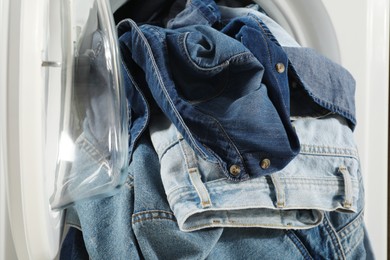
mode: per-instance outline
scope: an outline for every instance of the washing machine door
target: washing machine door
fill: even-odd
[[[1,123],[5,126],[1,128],[2,170],[5,174],[6,198],[8,206],[10,227],[18,259],[54,259],[58,254],[63,228],[63,209],[78,200],[87,199],[97,196],[107,196],[123,183],[127,161],[127,113],[125,96],[121,87],[121,79],[116,32],[109,4],[107,0],[85,0],[81,1],[61,0],[13,0],[7,2],[9,9],[8,51],[7,62],[7,83],[2,89]],[[90,150],[97,151],[91,157]]]

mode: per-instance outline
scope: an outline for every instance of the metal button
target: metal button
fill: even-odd
[[[239,166],[237,165],[232,165],[230,168],[230,173],[235,176],[239,175],[241,170]]]
[[[271,163],[269,159],[263,159],[260,164],[260,167],[263,169],[265,169],[269,168],[269,167]]]
[[[278,73],[283,73],[285,70],[285,65],[282,63],[277,63],[276,66],[275,66]]]

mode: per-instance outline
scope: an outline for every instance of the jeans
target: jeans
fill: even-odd
[[[210,227],[261,227],[291,229],[305,229],[314,227],[323,221],[323,211],[331,211],[358,212],[363,209],[363,203],[359,204],[361,197],[361,176],[357,151],[353,139],[352,132],[342,117],[332,115],[321,119],[307,118],[296,119],[293,124],[301,141],[301,152],[283,169],[268,176],[255,177],[243,182],[235,183],[224,177],[223,173],[218,164],[208,162],[195,154],[173,125],[163,116],[152,118],[150,130],[153,144],[158,154],[161,165],[161,174],[164,187],[171,208],[175,215],[181,230],[186,231],[198,230]]]
[[[62,254],[64,260],[75,259],[73,260],[86,259],[81,256],[88,255],[90,259],[141,259],[137,241],[133,232],[131,216],[134,211],[134,179],[133,172],[136,165],[131,163],[125,184],[119,188],[118,192],[112,196],[85,201],[78,201],[66,210],[65,221],[66,225],[82,231],[82,236],[85,246],[85,251],[78,243],[81,239],[80,237],[74,237],[77,233],[69,237],[64,241],[71,241],[62,246]],[[138,148],[139,151],[143,148]]]
[[[134,150],[134,159],[130,167],[127,184],[121,188],[121,192],[111,197],[88,202],[80,202],[76,204],[78,219],[76,214],[68,214],[66,222],[77,227],[81,224],[85,244],[91,259],[260,259],[365,259],[366,252],[370,252],[370,245],[365,243],[366,237],[363,219],[364,192],[359,172],[349,170],[356,178],[352,184],[359,189],[352,189],[353,196],[351,208],[347,209],[348,213],[340,211],[345,208],[346,199],[343,178],[339,173],[332,171],[324,173],[324,180],[313,177],[311,182],[298,178],[293,182],[294,178],[289,179],[286,172],[282,183],[286,184],[290,179],[291,185],[283,189],[295,188],[295,192],[303,191],[307,196],[313,196],[314,201],[325,201],[324,205],[341,209],[336,211],[320,211],[323,220],[310,229],[294,229],[287,227],[268,226],[264,228],[251,226],[241,227],[210,227],[183,233],[179,228],[180,224],[169,204],[164,186],[166,175],[161,175],[159,159],[148,136],[143,134]],[[272,211],[288,211],[276,206],[275,188],[270,180],[267,185],[269,190],[268,199],[273,201]],[[310,198],[302,196],[303,201],[294,200],[301,205],[313,205]],[[290,199],[291,192],[285,194],[287,208],[294,199]],[[235,217],[234,210],[228,210],[226,216]],[[247,196],[241,201],[249,200],[256,201],[256,198]],[[324,156],[334,157],[337,166],[337,154]],[[231,182],[227,185],[240,185],[246,182],[235,183]],[[314,153],[305,157],[321,156]],[[321,175],[318,170],[312,174]],[[315,194],[320,187],[320,195]],[[330,192],[335,192],[332,200]],[[329,120],[340,121],[334,118]],[[264,194],[261,199],[267,198]],[[347,158],[343,160],[356,160]],[[320,196],[326,195],[326,199]]]

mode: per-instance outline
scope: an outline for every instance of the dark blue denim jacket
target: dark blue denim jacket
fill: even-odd
[[[149,93],[160,108],[176,126],[184,137],[197,153],[207,160],[219,163],[228,178],[235,180],[268,174],[281,169],[289,163],[299,151],[299,141],[289,121],[289,96],[287,70],[288,60],[282,48],[269,39],[257,24],[251,31],[240,30],[248,21],[244,21],[241,27],[235,26],[223,33],[207,25],[197,25],[184,27],[172,30],[149,25],[137,26],[131,19],[121,23],[119,28],[120,44],[126,71],[125,80],[130,88],[129,93],[130,105],[138,106],[142,103],[144,107],[136,107],[143,121],[137,131],[147,123],[149,110],[147,104],[152,101],[144,96]],[[241,42],[229,37],[226,33],[236,33],[248,43],[252,39],[261,41],[257,43],[268,48],[262,48],[255,55]],[[267,84],[273,85],[270,89]]]

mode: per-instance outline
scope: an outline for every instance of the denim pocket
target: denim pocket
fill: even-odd
[[[337,235],[345,255],[346,259],[363,259],[366,254],[366,251],[364,243],[364,238],[365,234],[364,227],[364,216],[363,211],[353,215],[345,213],[332,213],[331,225],[333,225],[336,230]],[[335,225],[339,225],[342,224],[344,225],[336,229]]]
[[[304,230],[287,230],[286,233],[290,239],[300,251],[304,259],[366,259],[367,251],[364,241],[365,230],[364,229],[363,216],[362,212],[355,214],[332,211],[325,213],[324,218],[321,224],[315,228]]]

